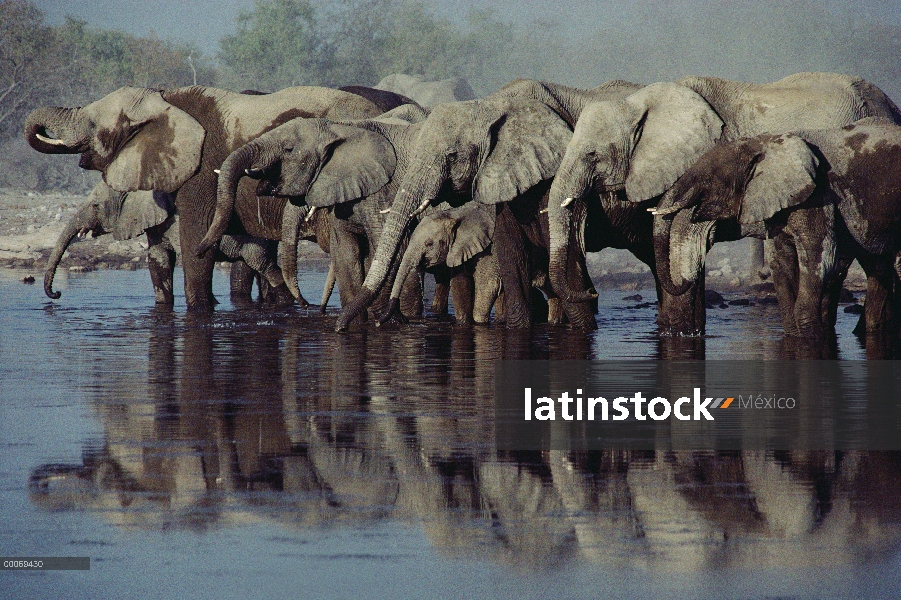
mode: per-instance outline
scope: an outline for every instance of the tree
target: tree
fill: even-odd
[[[35,98],[45,96],[58,82],[53,78],[61,69],[61,65],[54,51],[57,39],[54,29],[43,25],[44,14],[30,3],[23,0],[2,0],[0,4],[0,134],[9,135],[11,127],[16,127],[25,112],[30,109]]]
[[[221,39],[218,57],[224,67],[223,82],[232,89],[251,88],[272,91],[295,85],[315,85],[323,81],[324,53],[327,41],[320,35],[316,11],[308,0],[256,0],[253,10],[241,12],[237,20],[237,32]]]

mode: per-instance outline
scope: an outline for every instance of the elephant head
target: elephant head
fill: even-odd
[[[588,292],[571,289],[566,277],[567,245],[574,228],[579,225],[573,217],[574,204],[590,193],[612,193],[624,191],[630,202],[642,202],[663,194],[697,159],[721,138],[723,121],[702,97],[686,87],[669,83],[657,83],[641,89],[623,99],[594,102],[586,106],[580,116],[553,183],[548,204],[550,236],[550,275],[555,291],[569,302],[584,302],[594,296]]]
[[[706,253],[710,246],[717,221],[730,221],[738,224],[742,232],[760,231],[781,213],[806,201],[816,187],[817,169],[820,162],[812,148],[799,136],[787,134],[778,136],[764,135],[717,146],[702,156],[675,184],[662,198],[654,213],[654,241],[657,269],[661,286],[672,295],[684,294],[703,272]]]
[[[458,267],[490,246],[493,236],[495,221],[495,211],[493,206],[467,204],[453,209],[431,214],[423,218],[414,230],[403,256],[391,293],[391,299],[387,315],[394,314],[406,279],[418,267],[430,268],[442,265],[452,268]]]
[[[567,124],[550,108],[538,101],[506,98],[492,98],[438,105],[422,124],[410,161],[390,210],[374,257],[360,294],[343,310],[335,327],[344,331],[354,317],[368,306],[388,277],[390,263],[394,258],[410,220],[436,201],[446,192],[465,193],[484,205],[510,202],[542,181],[552,178],[572,133]]]
[[[216,244],[224,233],[235,204],[239,181],[245,175],[261,178],[257,193],[289,197],[283,215],[279,258],[288,285],[295,297],[299,296],[296,279],[296,247],[302,224],[312,217],[315,210],[366,197],[377,192],[391,180],[397,164],[396,154],[390,142],[381,134],[357,127],[339,124],[323,119],[299,119],[283,124],[233,152],[222,165],[218,185],[216,209],[212,225],[196,251],[200,256]]]
[[[109,187],[121,191],[150,190],[174,192],[198,170],[206,131],[193,117],[164,100],[161,92],[142,88],[124,87],[95,102],[79,108],[41,108],[30,113],[25,123],[25,138],[34,149],[44,153],[81,154],[80,167],[100,171]]]
[[[123,193],[117,192],[101,181],[94,187],[86,202],[82,204],[66,225],[50,255],[44,281],[44,289],[47,296],[57,300],[61,295],[59,291],[53,292],[52,285],[56,270],[63,255],[74,237],[92,232],[94,237],[111,232],[116,240],[125,240],[139,236],[147,229],[163,223],[174,209],[174,204],[168,194],[146,191]]]

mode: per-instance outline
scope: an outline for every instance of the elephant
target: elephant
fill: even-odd
[[[901,123],[901,112],[879,88],[859,78],[827,73],[800,73],[769,84],[749,84],[712,78],[688,77],[673,83],[656,83],[620,100],[594,102],[583,109],[554,181],[548,205],[551,236],[550,276],[555,291],[570,303],[592,297],[592,291],[574,289],[567,271],[572,268],[571,249],[583,259],[585,250],[573,244],[574,234],[583,231],[586,241],[592,237],[609,238],[607,245],[628,248],[657,275],[654,256],[653,221],[647,210],[698,158],[716,144],[744,137],[806,129],[817,130],[844,126],[865,117],[883,117]],[[702,335],[705,324],[703,282],[676,300],[660,287],[658,276],[659,326],[662,333]],[[598,219],[594,227],[585,224],[585,217],[599,201],[606,218]]]
[[[450,210],[431,213],[422,219],[413,231],[407,248],[403,255],[392,289],[388,312],[380,318],[381,324],[395,314],[404,282],[414,270],[422,266],[435,273],[436,281],[451,278],[451,288],[454,292],[454,306],[456,319],[459,324],[487,324],[494,306],[498,322],[503,321],[503,292],[497,257],[490,248],[495,226],[495,211],[493,207],[479,204],[467,204]],[[533,285],[548,294],[549,315],[548,320],[555,323],[562,319],[562,306],[551,290],[545,273],[539,271],[533,281]],[[462,283],[454,285],[458,278]]]
[[[472,89],[464,78],[457,77],[436,81],[427,81],[423,75],[410,75],[399,73],[386,76],[376,84],[375,89],[390,91],[410,98],[423,107],[430,108],[442,103],[470,100],[476,97]]]
[[[539,185],[552,179],[572,133],[569,122],[561,115],[562,110],[530,97],[535,91],[545,93],[551,86],[536,82],[518,81],[510,88],[483,99],[438,105],[422,124],[412,159],[393,202],[373,263],[359,294],[350,304],[345,304],[335,328],[343,332],[354,317],[368,306],[389,277],[389,270],[410,221],[438,199],[440,194],[449,190],[465,195],[465,200],[497,205],[498,217],[493,242],[504,281],[505,315],[508,327],[528,327],[531,323],[531,288],[530,245],[541,246],[539,208],[548,187]],[[559,86],[573,113],[593,98],[622,96],[632,92],[635,85],[615,83],[592,92]],[[576,307],[567,307],[567,316],[572,324],[582,327],[596,327],[593,314],[587,303]],[[580,278],[580,285],[587,276],[585,272]]]
[[[413,122],[423,120],[427,113],[419,107],[407,105],[374,119],[340,122],[323,119],[295,119],[263,135],[232,153],[223,164],[218,189],[218,200],[212,225],[196,251],[201,254],[213,247],[224,232],[235,206],[236,192],[245,174],[260,178],[257,192],[289,199],[283,213],[280,260],[291,290],[296,291],[296,245],[292,243],[302,222],[310,214],[328,214],[331,224],[330,250],[342,306],[358,292],[371,257],[371,251],[378,243],[390,199],[409,161],[407,154],[420,128]],[[409,280],[401,310],[408,316],[416,316],[422,313],[422,292],[419,280]],[[388,300],[388,289],[373,310],[373,317]]]
[[[749,236],[774,238],[776,251],[773,274],[786,334],[807,337],[822,337],[834,328],[841,285],[853,260],[857,259],[869,278],[865,308],[867,334],[893,329],[888,333],[897,334],[896,316],[899,285],[894,256],[901,250],[901,191],[896,183],[901,179],[901,127],[871,118],[842,128],[777,135],[767,134],[716,145],[691,166],[664,195],[654,212],[654,243],[661,286],[678,298],[703,279],[705,253],[713,242]]]
[[[117,191],[149,190],[176,194],[175,201],[182,224],[180,233],[184,269],[186,302],[190,311],[209,311],[215,303],[212,293],[213,252],[199,257],[194,251],[209,227],[215,206],[217,177],[214,171],[232,151],[263,133],[296,117],[365,118],[383,113],[378,105],[356,94],[320,87],[295,87],[264,95],[239,94],[202,85],[161,91],[132,87],[123,87],[88,105],[76,108],[40,108],[30,113],[25,122],[25,138],[33,148],[43,153],[81,154],[80,167],[101,172],[107,184]],[[277,240],[281,236],[279,226],[268,227],[263,215],[273,211],[278,213],[276,222],[280,223],[284,199],[258,200],[249,188],[241,192],[247,207],[229,232]]]
[[[61,293],[52,289],[56,270],[68,246],[76,236],[92,232],[95,237],[110,232],[116,240],[132,239],[146,232],[148,243],[148,264],[157,304],[171,305],[174,300],[171,278],[166,275],[172,272],[179,245],[179,220],[170,194],[147,191],[119,193],[100,181],[64,228],[49,258],[44,280],[44,291],[50,299],[60,299]],[[265,277],[271,291],[285,288],[282,275],[265,241],[246,236],[227,236],[220,247],[220,259],[243,262],[255,272]],[[242,269],[234,267],[233,300],[244,300],[251,290],[238,280]],[[270,299],[279,305],[293,300],[290,296],[280,297],[274,296]],[[301,298],[297,301],[304,305],[306,301]]]

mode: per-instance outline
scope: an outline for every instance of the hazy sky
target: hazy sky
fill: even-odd
[[[121,29],[134,34],[145,35],[152,30],[161,37],[182,40],[193,40],[201,50],[212,56],[218,50],[218,39],[234,30],[235,17],[242,10],[253,6],[252,0],[35,0],[36,5],[46,13],[51,23],[58,24],[68,15],[76,16],[100,27]],[[503,19],[524,22],[538,20],[556,23],[569,35],[582,36],[615,23],[630,22],[642,0],[440,0],[427,3],[436,6],[449,17],[462,17],[471,6],[493,8]],[[898,0],[825,0],[821,3],[833,12],[850,16],[861,15],[898,24],[901,20],[901,11]],[[692,0],[657,0],[670,4],[675,12],[691,11]],[[729,0],[738,12],[751,3],[744,0]]]

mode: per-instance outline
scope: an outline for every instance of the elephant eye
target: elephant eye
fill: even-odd
[[[433,241],[431,240],[427,240],[424,245],[427,247],[432,247],[433,245]]]

